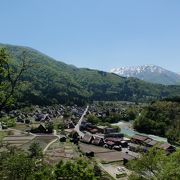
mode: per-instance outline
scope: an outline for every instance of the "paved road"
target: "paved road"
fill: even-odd
[[[78,122],[74,129],[75,130],[76,130],[81,138],[82,136],[83,138],[84,134],[81,130],[80,132],[79,126],[80,127],[82,120],[83,122],[84,117],[86,114],[88,110],[89,106],[87,106],[84,112]]]

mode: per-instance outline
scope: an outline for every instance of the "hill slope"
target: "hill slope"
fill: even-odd
[[[33,49],[25,47],[9,45],[0,44],[0,47],[5,47],[10,54],[12,58],[12,62],[17,63],[19,62],[19,58],[22,52],[25,51],[27,58],[33,60],[34,67],[24,74],[23,80],[27,82],[16,95],[19,101],[27,102],[35,104],[41,104],[64,103],[72,103],[83,104],[89,101],[98,100],[117,100],[140,101],[145,101],[173,95],[176,96],[180,95],[180,86],[167,86],[151,84],[134,78],[127,78],[118,76],[118,75],[101,71],[82,68],[77,68],[73,66],[57,61]]]
[[[124,77],[135,77],[148,82],[155,83],[163,84],[167,85],[180,84],[180,75],[177,73],[172,72],[158,66],[152,65],[142,65],[144,66],[130,67],[114,68],[109,72],[112,72]]]
[[[180,99],[174,99],[168,99],[161,101],[157,101],[153,103],[147,107],[145,107],[141,113],[141,115],[135,120],[134,124],[134,128],[138,130],[139,132],[153,134],[165,137],[167,137],[170,142],[176,143],[180,144]]]

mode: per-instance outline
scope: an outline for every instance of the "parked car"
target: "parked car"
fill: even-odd
[[[117,170],[120,172],[126,172],[125,168],[123,167],[117,167]]]
[[[118,151],[121,151],[122,149],[123,148],[119,145],[120,146],[115,146],[112,148]]]

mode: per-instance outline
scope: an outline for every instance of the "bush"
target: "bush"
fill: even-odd
[[[6,127],[14,127],[16,125],[16,121],[15,118],[13,118],[6,116],[7,117],[2,117],[0,120],[0,122],[3,124],[8,126]]]

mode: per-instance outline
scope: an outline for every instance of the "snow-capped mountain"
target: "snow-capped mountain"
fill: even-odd
[[[112,73],[113,73],[117,74],[121,76],[128,77],[135,77],[149,82],[162,84],[169,85],[180,84],[180,75],[177,73],[172,72],[161,67],[154,65],[144,65],[140,66],[124,67],[118,68],[114,68],[109,71]]]

